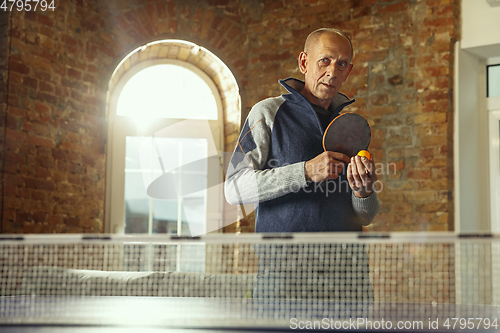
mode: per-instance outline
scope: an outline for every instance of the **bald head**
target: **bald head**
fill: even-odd
[[[309,102],[327,109],[333,99],[339,92],[344,82],[346,81],[353,66],[351,63],[353,55],[352,45],[348,37],[340,31],[336,29],[328,29],[324,28],[315,31],[309,35],[306,41],[305,50],[299,54],[298,63],[300,71],[305,76],[304,81],[304,87],[301,92]]]
[[[353,57],[353,49],[351,40],[341,31],[337,29],[333,28],[321,28],[316,30],[309,34],[306,40],[304,48],[304,52],[306,53],[310,53],[314,48],[317,44],[320,38],[324,33],[337,34],[345,38],[349,42],[351,50],[351,61]]]

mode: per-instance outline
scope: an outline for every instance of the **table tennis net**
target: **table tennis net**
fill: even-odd
[[[56,301],[83,299],[95,301],[97,297],[107,297],[103,306],[110,307],[121,302],[123,296],[130,300],[167,298],[188,304],[188,312],[193,310],[192,300],[216,300],[218,305],[226,304],[222,312],[231,311],[232,315],[217,319],[219,325],[227,319],[233,320],[264,315],[268,320],[285,319],[293,314],[288,311],[292,308],[296,316],[322,315],[348,317],[364,315],[373,310],[383,311],[396,308],[398,315],[409,318],[428,317],[430,312],[445,307],[447,311],[457,311],[457,306],[479,309],[495,309],[500,303],[500,279],[495,278],[500,272],[500,244],[497,237],[464,237],[447,233],[441,234],[385,235],[373,238],[355,234],[330,234],[273,236],[251,235],[219,235],[188,239],[165,236],[89,237],[71,236],[3,238],[0,244],[0,323],[39,320],[59,322],[72,319],[57,318],[57,312],[49,311]],[[255,304],[274,304],[271,317],[263,308],[255,309]],[[286,311],[276,308],[276,304],[286,305]],[[36,312],[26,312],[26,307],[36,307]],[[307,304],[306,308],[296,308],[299,302]]]

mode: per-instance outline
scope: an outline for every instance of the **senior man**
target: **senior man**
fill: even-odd
[[[292,78],[279,81],[290,93],[266,99],[256,104],[250,112],[240,135],[235,151],[228,168],[226,183],[226,198],[230,204],[256,203],[256,232],[310,232],[333,231],[361,231],[363,225],[368,225],[380,209],[380,202],[374,190],[376,178],[373,160],[358,156],[351,158],[339,152],[323,151],[322,140],[326,128],[342,109],[355,101],[338,92],[352,69],[351,61],[353,56],[352,44],[346,35],[339,30],[323,28],[312,32],[306,40],[304,51],[300,53],[298,61],[300,70],[305,76],[305,82]]]
[[[280,81],[281,85],[290,93],[266,99],[256,104],[249,113],[228,168],[225,191],[228,202],[232,204],[256,204],[256,232],[297,232],[362,231],[362,226],[368,225],[379,211],[381,205],[374,188],[376,177],[373,160],[358,156],[351,158],[339,152],[323,151],[322,139],[327,126],[344,108],[355,102],[339,92],[352,69],[353,48],[350,39],[338,29],[323,28],[313,32],[307,37],[304,49],[300,54],[298,60],[299,67],[305,78],[304,82],[293,78]],[[368,273],[368,259],[363,244],[320,244],[308,245],[302,248],[300,244],[286,245],[256,245],[256,253],[259,257],[259,270],[252,297],[265,298],[353,300],[357,302],[374,300]]]

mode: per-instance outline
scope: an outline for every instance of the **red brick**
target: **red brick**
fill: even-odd
[[[10,70],[17,73],[25,75],[29,74],[29,66],[28,68],[25,64],[14,61],[11,61],[10,66]]]
[[[125,18],[120,14],[116,15],[115,14],[114,21],[121,30],[126,31],[130,28],[130,24],[128,22],[126,18]]]
[[[284,2],[282,1],[265,1],[263,4],[263,12],[266,12],[284,8]]]
[[[5,173],[10,174],[17,174],[18,170],[18,164],[10,161],[5,161]]]
[[[168,2],[167,5],[167,13],[169,17],[176,17],[176,3],[174,2]]]
[[[70,184],[79,185],[81,184],[81,181],[80,176],[73,174],[69,173],[71,174],[68,174],[68,181]]]
[[[63,220],[64,224],[68,226],[77,226],[78,224],[79,219],[74,217],[65,217]]]
[[[448,91],[444,90],[440,91],[426,91],[419,96],[422,99],[426,102],[433,102],[441,100],[448,100]]]
[[[21,96],[26,96],[27,94],[27,87],[23,85],[19,85],[11,84],[9,93],[14,95]]]
[[[359,53],[354,55],[353,63],[362,63],[372,61],[382,61],[386,59],[388,55],[388,51],[371,51],[373,52],[369,52]]]
[[[451,5],[445,5],[447,6],[442,6],[434,9],[435,13],[436,16],[440,16],[447,15],[453,16],[454,12],[454,7]]]
[[[33,155],[33,156],[37,154],[37,147],[34,146],[34,145],[26,143],[22,143],[19,149],[19,152],[21,152],[27,155]]]
[[[82,94],[79,92],[73,89],[71,89],[71,93],[70,94],[71,98],[77,101],[82,101]]]
[[[37,56],[36,56],[32,59],[31,64],[33,67],[42,69],[49,72],[52,71],[52,65],[51,61],[41,57]]]
[[[35,79],[27,76],[26,76],[24,77],[23,78],[23,84],[31,88],[36,89],[38,88],[38,80]]]
[[[40,92],[37,95],[38,100],[42,102],[46,102],[53,105],[57,104],[57,97],[51,94]]]
[[[386,95],[377,95],[375,96],[371,96],[370,98],[370,102],[372,105],[376,105],[378,106],[387,104],[388,100],[388,96]]]
[[[377,8],[377,12],[380,13],[388,13],[395,12],[406,11],[408,8],[409,1],[406,1],[402,2],[390,5],[379,5]]]
[[[4,194],[5,196],[16,197],[18,196],[18,190],[20,186],[11,186],[5,185],[4,188]]]
[[[54,93],[54,86],[50,83],[44,82],[40,82],[39,86],[39,90],[44,92],[53,93]]]
[[[448,187],[448,181],[445,177],[440,179],[428,179],[416,180],[415,182],[417,189],[422,190],[430,190],[434,191],[434,193],[439,190],[446,190]]]
[[[48,127],[46,125],[40,124],[35,123],[33,126],[33,132],[38,135],[44,136],[48,136],[50,135],[50,131]],[[30,143],[31,143],[29,139],[28,141]]]
[[[28,135],[27,138],[26,142],[32,144],[39,146],[55,147],[55,144],[53,139],[50,139],[46,138],[36,135]]]
[[[95,223],[94,219],[84,218],[83,218],[79,220],[78,225],[79,226],[83,228],[88,228],[90,229],[95,228]]]
[[[50,169],[54,169],[56,166],[55,162],[53,159],[45,158],[36,158],[36,165],[45,168]],[[48,173],[48,176],[50,176],[50,173]]]
[[[49,169],[42,167],[37,167],[36,170],[35,175],[37,178],[44,179],[48,179],[51,177],[52,173]],[[51,161],[47,159],[46,159],[44,160]],[[38,160],[43,160],[41,159],[40,159]]]
[[[357,8],[355,7],[370,6],[376,4],[378,0],[353,0],[352,3],[352,7]]]
[[[64,219],[62,215],[50,214],[49,214],[47,218],[48,223],[53,224],[62,224],[64,223]]]
[[[454,20],[454,19],[455,18],[451,17],[443,18],[427,19],[424,21],[424,25],[427,27],[440,27],[453,26]]]
[[[34,21],[36,21],[36,16],[37,18],[36,11],[32,10],[34,11],[24,11],[24,17],[29,20]]]
[[[456,0],[427,0],[426,2],[427,6],[432,7],[440,6],[444,5],[453,4],[453,2]]]
[[[90,64],[87,67],[87,71],[90,73],[96,74],[100,72],[99,71],[98,67]]]
[[[73,233],[78,234],[83,233],[83,228],[71,225],[65,228],[65,232],[69,233]]]
[[[23,131],[7,128],[7,134],[6,132],[7,138],[16,140],[20,142],[23,142],[26,138],[26,133]]]
[[[4,208],[7,209],[12,209],[16,210],[20,209],[22,200],[16,197],[17,198],[9,197],[5,197],[4,200]]]
[[[430,169],[425,169],[423,170],[412,170],[408,171],[407,175],[408,179],[430,179],[431,177],[431,173]]]
[[[283,53],[271,53],[263,54],[259,56],[259,61],[263,62],[274,61],[286,60],[290,58],[290,54],[289,52],[285,52]]]
[[[35,73],[34,77],[41,81],[51,81],[52,79],[50,73],[42,71],[35,71]]]
[[[158,2],[156,5],[156,14],[159,19],[165,19],[166,17],[166,12],[164,3]]]
[[[24,76],[16,72],[10,72],[10,76],[9,79],[12,84],[23,84],[23,80]],[[5,87],[3,87],[1,88],[0,88],[3,92],[4,88]],[[15,59],[10,58],[13,60]]]
[[[449,67],[445,66],[439,66],[441,67],[436,66],[434,67],[428,67],[424,68],[424,76],[429,77],[433,77],[444,76],[449,74]]]
[[[77,69],[81,71],[84,71],[86,68],[87,67],[86,64],[82,63],[82,62],[71,59],[68,59],[66,63],[67,66],[72,68]],[[97,52],[97,51],[98,50],[94,51]]]
[[[85,74],[83,77],[83,81],[86,82],[93,84],[96,84],[98,80],[96,76],[88,74]]]
[[[32,221],[32,214],[28,212],[19,212],[19,210],[16,214],[16,221],[21,223],[28,222]]]
[[[39,212],[35,212],[37,213],[33,213],[33,220],[37,223],[42,223],[47,221],[47,213]]]
[[[50,108],[46,105],[38,102],[35,102],[35,109],[38,113],[45,114],[43,113],[48,113],[50,112]]]
[[[49,26],[53,26],[53,19],[51,18],[47,15],[39,14],[37,13],[37,18],[38,22],[39,22],[45,25]],[[38,10],[36,11],[38,12]]]
[[[4,181],[6,186],[16,187],[20,187],[24,186],[24,180],[22,177],[15,175],[8,175],[10,176],[6,177]]]
[[[71,79],[76,80],[80,80],[81,78],[81,72],[78,70],[72,68],[68,68],[67,71],[67,76]]]
[[[26,187],[28,188],[40,190],[52,191],[56,188],[53,182],[48,180],[43,179],[27,178],[25,179]]]
[[[16,216],[16,211],[12,209],[7,209],[3,211],[3,216],[6,221],[14,221]]]
[[[32,190],[31,195],[31,196],[33,200],[37,200],[44,201],[48,199],[47,192],[42,190]]]

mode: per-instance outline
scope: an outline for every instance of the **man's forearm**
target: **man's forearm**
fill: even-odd
[[[378,213],[381,207],[381,203],[375,190],[371,195],[365,198],[359,198],[353,195],[352,196],[352,203],[354,211],[360,222],[364,226],[369,225]]]
[[[277,168],[262,170],[254,170],[250,167],[243,169],[227,177],[225,184],[225,194],[227,200],[231,205],[257,203],[277,198],[297,190],[307,185],[304,172],[304,162],[300,162],[293,164]]]

